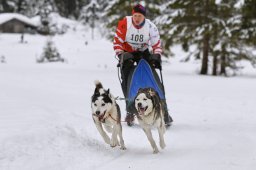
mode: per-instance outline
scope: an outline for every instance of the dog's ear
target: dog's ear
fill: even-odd
[[[160,98],[156,95],[155,94],[152,98],[153,105],[155,109],[155,111],[160,113],[161,107],[161,103]]]
[[[109,88],[106,92],[106,93],[109,97],[110,98],[112,99],[113,97],[110,92],[110,90]]]
[[[98,88],[95,88],[94,95],[99,95],[100,93]]]
[[[143,88],[139,88],[138,92],[136,93],[140,93],[143,92],[144,89]]]
[[[154,89],[150,88],[149,90],[149,94],[151,98],[153,105],[156,111],[159,112],[161,108],[159,107],[161,107],[160,103],[160,101],[161,103],[160,98],[158,94]]]
[[[107,95],[110,94],[110,90],[109,88],[106,92]]]
[[[157,102],[158,104],[157,98],[154,94],[154,96],[150,95],[151,97],[151,101],[152,99],[153,106],[156,106]]]
[[[156,96],[156,94],[155,89],[154,91],[151,87],[149,90],[149,94],[151,97]]]

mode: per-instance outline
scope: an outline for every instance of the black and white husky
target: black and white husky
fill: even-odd
[[[157,127],[157,129],[159,134],[160,146],[163,150],[165,147],[164,134],[166,130],[164,120],[164,113],[162,105],[161,100],[157,92],[152,88],[142,88],[140,89],[139,89],[137,94],[135,98],[135,107],[137,111],[137,118],[140,125],[143,129],[153,149],[153,153],[158,153],[159,151],[157,146],[153,138],[151,131],[152,127]]]
[[[91,100],[92,116],[97,129],[102,137],[103,137],[104,141],[112,147],[116,146],[121,144],[121,148],[119,148],[123,150],[126,149],[122,135],[121,116],[119,105],[116,102],[114,97],[110,94],[109,89],[107,90],[103,89],[101,82],[97,81],[95,81],[96,88],[92,97]],[[106,132],[106,131],[112,134],[111,139],[110,138]],[[119,136],[120,144],[119,143],[118,138]]]

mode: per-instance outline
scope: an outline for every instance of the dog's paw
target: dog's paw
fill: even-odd
[[[126,147],[125,146],[121,146],[120,149],[122,150],[126,150]]]
[[[159,153],[159,151],[156,147],[153,151],[153,154],[155,154]]]
[[[112,147],[114,147],[118,146],[118,141],[114,140],[111,140],[110,145]]]
[[[160,146],[163,150],[166,146],[165,142],[160,142]]]

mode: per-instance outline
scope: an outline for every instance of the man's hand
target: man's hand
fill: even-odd
[[[159,54],[152,54],[150,58],[150,61],[152,65],[156,68],[161,69],[161,62],[162,64],[161,55]]]
[[[123,57],[123,53],[117,55],[119,62],[121,61]]]
[[[116,50],[116,55],[118,59],[118,62],[117,67],[120,67],[123,61],[123,55],[124,51],[122,50],[118,50],[120,49]]]
[[[116,56],[119,56],[124,53],[124,51],[120,49],[116,49],[118,50],[115,50],[116,54]]]
[[[132,54],[128,52],[123,52],[123,53],[117,56],[119,60],[119,64],[118,65],[119,67],[123,65],[125,63],[129,64],[127,63],[129,63],[133,64],[134,62],[134,58]]]
[[[117,67],[121,67],[121,65],[123,61],[123,54],[119,54],[118,56],[117,54],[118,62]]]

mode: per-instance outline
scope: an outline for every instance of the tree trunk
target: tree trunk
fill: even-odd
[[[17,11],[19,14],[22,10],[22,6],[23,0],[19,0],[17,3]]]
[[[205,75],[207,74],[208,70],[208,61],[209,45],[209,35],[207,32],[204,36],[203,41],[203,54],[202,63],[201,70],[200,74]]]
[[[209,46],[209,41],[210,37],[209,32],[209,27],[204,28],[206,29],[203,36],[203,54],[201,70],[200,74],[205,75],[208,73],[208,62]],[[205,0],[204,2],[203,0],[204,8],[204,14],[203,14],[205,18],[203,23],[208,25],[208,20],[207,18],[209,14],[209,0]]]
[[[2,8],[3,12],[13,12],[8,4],[6,0],[2,0],[0,3],[2,4],[3,10]]]
[[[218,58],[217,53],[214,53],[213,60],[213,67],[212,74],[213,76],[217,76],[218,60],[217,56]]]
[[[221,64],[220,62],[221,66],[220,71],[220,75],[222,75],[227,76],[226,71],[227,62],[226,59],[226,44],[222,44],[221,51],[221,62],[220,60]]]
[[[226,58],[225,53],[222,53],[221,58],[221,66],[220,75],[224,75],[227,76],[226,71]]]

